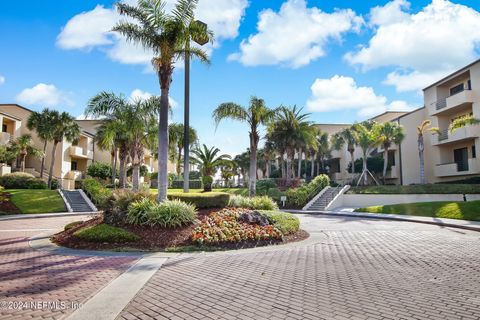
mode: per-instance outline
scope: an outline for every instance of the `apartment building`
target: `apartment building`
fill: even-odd
[[[417,127],[425,120],[430,120],[432,128],[438,128],[440,132],[428,131],[424,134],[424,142],[425,176],[428,183],[446,182],[456,180],[460,180],[480,174],[480,160],[477,156],[477,151],[480,147],[480,125],[468,125],[458,129],[451,133],[449,129],[450,124],[459,117],[472,116],[480,120],[480,59],[455,72],[424,89],[424,106],[408,113],[404,112],[388,112],[369,119],[382,123],[388,121],[396,121],[404,127],[405,138],[399,146],[393,145],[389,152],[389,164],[391,169],[387,173],[387,183],[408,185],[420,183],[420,168]],[[341,150],[332,152],[330,171],[331,178],[340,183],[348,183],[353,176],[346,171],[351,159],[345,145]],[[319,124],[320,129],[331,134],[335,133],[351,124],[334,125],[330,124]],[[361,151],[356,147],[354,159],[361,158]],[[372,154],[383,153],[382,147],[378,147]]]
[[[76,120],[82,129],[80,139],[72,144],[64,140],[57,146],[53,174],[65,189],[73,189],[78,181],[81,181],[86,175],[87,168],[91,163],[96,162],[111,163],[111,154],[109,150],[101,150],[95,142],[95,137],[98,127],[101,123],[101,120]],[[30,134],[36,147],[43,150],[43,143],[38,137],[35,132],[30,131],[26,126],[27,120],[33,111],[17,104],[0,104],[0,121],[2,128],[0,135],[0,145],[4,145],[20,136],[24,134]],[[26,162],[26,171],[36,176],[40,176],[41,167],[41,163],[40,159],[27,155]],[[158,167],[151,151],[145,148],[144,163],[151,172],[156,172]],[[52,143],[47,144],[44,176],[46,176],[51,163]],[[174,165],[169,163],[168,172],[174,172]],[[18,163],[13,163],[13,170],[17,169]]]

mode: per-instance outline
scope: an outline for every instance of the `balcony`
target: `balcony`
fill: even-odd
[[[75,170],[70,170],[66,175],[66,179],[73,180],[81,180],[83,177],[83,172]]]
[[[84,148],[77,146],[70,146],[69,151],[69,155],[73,158],[89,159],[93,159],[93,152]]]
[[[452,112],[463,107],[470,105],[476,101],[474,92],[470,89],[466,89],[446,98],[440,99],[435,102],[430,106],[429,110],[430,115],[439,115],[439,114]]]
[[[458,176],[463,175],[477,174],[480,173],[480,169],[479,160],[470,158],[472,159],[468,159],[468,166],[466,167],[458,163],[452,163],[440,164],[435,167],[435,176],[440,177]]]
[[[3,146],[8,144],[11,140],[11,135],[9,133],[5,132],[0,132],[0,145],[2,145]]]
[[[384,178],[389,179],[397,179],[399,176],[399,168],[396,166],[391,166],[390,170],[388,172],[387,170],[386,177]]]
[[[451,134],[448,129],[441,130],[440,134],[436,134],[432,140],[432,145],[442,145],[465,140],[472,139],[480,137],[480,125],[470,125],[463,127],[456,130]]]

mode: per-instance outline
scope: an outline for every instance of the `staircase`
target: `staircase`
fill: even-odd
[[[327,188],[320,197],[319,197],[312,203],[306,208],[303,210],[312,211],[321,211],[325,209],[335,197],[342,189],[343,188],[337,187],[327,187]]]
[[[79,190],[62,190],[63,195],[65,200],[68,204],[71,209],[72,212],[90,212],[97,211],[97,209],[95,208],[87,201]]]

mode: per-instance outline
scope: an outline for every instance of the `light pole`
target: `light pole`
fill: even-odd
[[[185,60],[184,58],[185,66],[185,80],[184,103],[184,180],[183,189],[184,193],[189,193],[189,135],[190,131],[189,124],[190,98],[190,37],[186,41]],[[203,46],[208,42],[208,37],[204,38],[192,38],[196,43]],[[194,23],[198,25],[203,29],[207,30],[207,24],[197,19]]]

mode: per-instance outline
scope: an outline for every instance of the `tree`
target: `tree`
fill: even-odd
[[[176,157],[175,161],[176,163],[176,172],[179,177],[181,173],[182,163],[182,149],[183,151],[185,141],[184,136],[184,125],[180,123],[173,123],[169,125],[169,144],[172,145],[172,149],[177,149],[172,151]],[[197,131],[193,128],[189,126],[189,146],[194,147],[198,142],[198,136]]]
[[[325,171],[325,161],[329,158],[331,157],[331,149],[329,141],[329,136],[327,132],[319,132],[317,136],[316,135],[317,147],[317,155],[319,160],[322,167],[322,171]]]
[[[223,180],[224,178],[225,183],[225,187],[228,187],[228,182],[230,179],[231,178],[235,176],[236,170],[237,169],[236,165],[234,161],[227,161],[220,167],[221,171],[221,176]]]
[[[350,153],[352,169],[352,175],[356,174],[355,173],[354,165],[354,155],[355,147],[357,143],[357,138],[358,140],[357,133],[352,126],[344,129],[337,133],[332,136],[332,145],[335,150],[339,150],[345,145],[347,145],[347,151]]]
[[[121,124],[113,119],[104,120],[97,130],[95,140],[100,150],[106,150],[110,151],[111,155],[111,180],[115,189],[116,170],[117,164],[117,150],[121,143]]]
[[[424,141],[424,134],[428,131],[433,131],[438,132],[438,128],[431,128],[431,121],[429,120],[424,120],[417,128],[417,144],[419,156],[420,164],[420,183],[422,184],[426,184],[425,173],[424,151],[425,148]]]
[[[364,180],[364,184],[367,185],[368,174],[367,159],[372,150],[377,146],[379,142],[378,137],[378,124],[373,121],[363,121],[365,122],[354,124],[353,127],[357,136],[357,145],[361,148],[363,157],[363,170],[362,175]]]
[[[29,117],[27,121],[27,128],[30,130],[34,130],[42,142],[43,140],[43,153],[41,161],[40,178],[43,178],[44,173],[45,159],[46,150],[48,141],[53,140],[52,133],[53,131],[51,119],[52,111],[46,108],[39,112],[34,111]]]
[[[193,58],[198,58],[201,62],[210,63],[207,54],[198,47],[192,47],[188,45],[191,38],[205,39],[213,42],[213,34],[204,24],[196,23],[194,13],[198,0],[178,0],[170,14],[165,13],[165,0],[140,0],[137,6],[132,6],[122,2],[116,4],[119,13],[135,21],[121,21],[112,29],[126,37],[127,41],[142,45],[146,49],[153,50],[154,56],[152,62],[158,76],[161,92],[158,127],[158,202],[164,201],[167,197],[168,179],[167,165],[168,161],[168,127],[169,105],[169,93],[175,61],[187,55]]]
[[[259,131],[259,127],[268,123],[273,119],[276,111],[268,108],[265,104],[264,100],[253,96],[250,100],[250,104],[247,108],[234,103],[223,103],[213,111],[213,117],[217,126],[223,119],[230,119],[242,122],[247,123],[249,127],[250,153],[249,184],[249,196],[256,196],[256,183],[257,161],[257,155],[258,145],[260,138]]]
[[[237,172],[241,175],[243,179],[243,183],[245,183],[246,173],[248,171],[250,163],[250,153],[248,149],[247,151],[235,156],[233,160],[235,163],[237,167]],[[240,178],[239,176],[239,180],[240,182]]]
[[[192,150],[193,158],[192,156],[192,161],[200,166],[200,171],[202,174],[204,182],[204,191],[211,191],[211,185],[212,177],[221,166],[231,161],[231,157],[227,154],[223,154],[219,155],[220,150],[215,147],[208,148],[204,143],[201,148],[199,148]],[[205,183],[205,181],[209,181],[211,183]]]
[[[51,159],[49,171],[48,184],[48,188],[50,189],[52,185],[53,171],[54,165],[56,158],[56,149],[58,144],[63,141],[72,142],[77,140],[80,138],[81,130],[79,125],[75,122],[75,118],[65,112],[52,111],[50,120],[52,127],[52,134],[53,146],[51,155]]]
[[[27,155],[31,155],[35,157],[43,157],[44,155],[43,151],[35,147],[33,143],[32,136],[28,134],[25,134],[12,141],[9,147],[10,152],[12,152],[15,156],[20,158],[20,163],[21,171],[24,172],[25,170],[25,162]]]
[[[378,138],[379,143],[383,146],[384,150],[384,156],[383,172],[382,176],[384,185],[386,182],[386,176],[388,161],[388,151],[392,144],[396,144],[398,145],[401,143],[405,136],[403,132],[403,127],[399,123],[395,122],[387,122],[380,124],[377,127],[378,132],[376,134]]]

